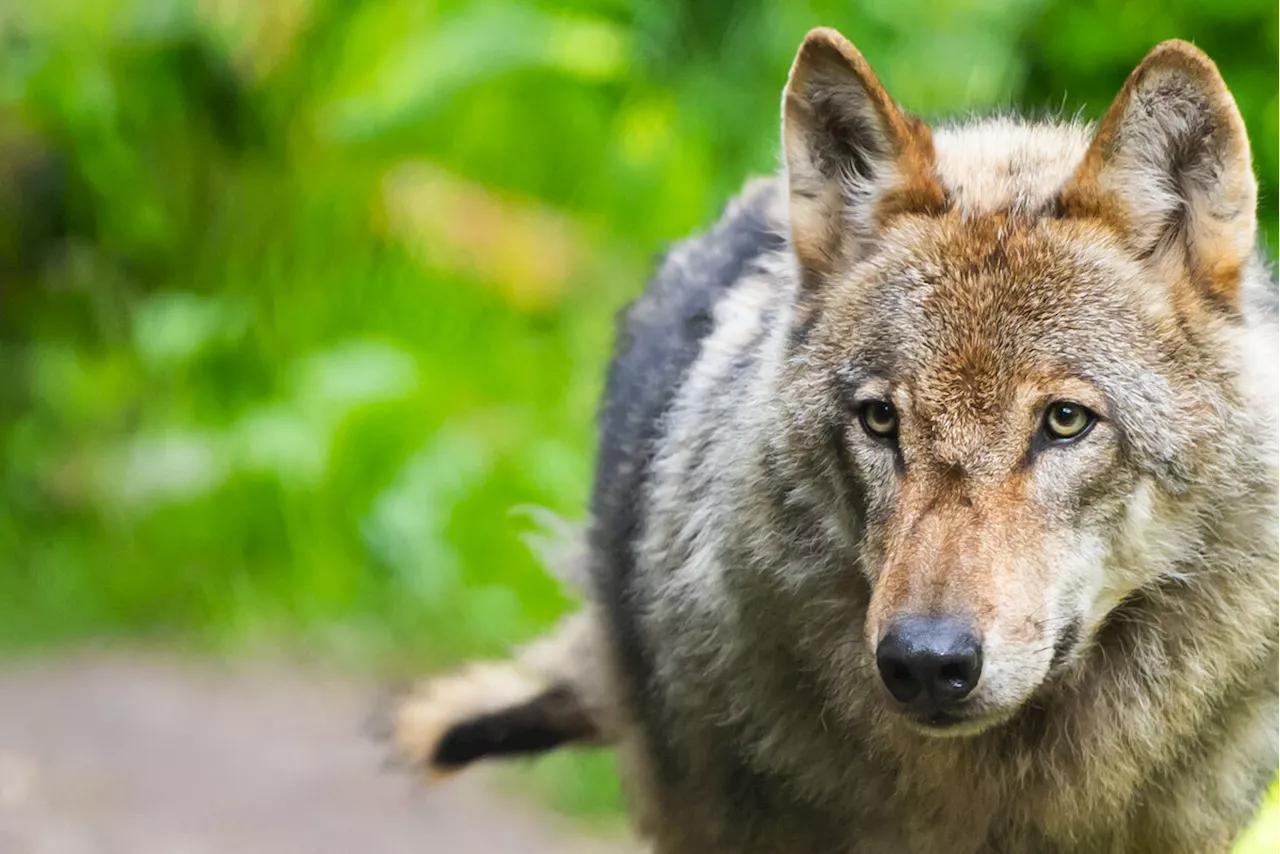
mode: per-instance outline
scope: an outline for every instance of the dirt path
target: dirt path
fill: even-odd
[[[149,657],[98,656],[0,667],[0,854],[377,854],[437,852],[616,854],[626,848],[577,838],[566,827],[528,805],[497,796],[480,773],[426,791],[400,775],[379,771],[380,752],[358,733],[368,693],[340,683],[304,678],[293,672],[183,664]]]

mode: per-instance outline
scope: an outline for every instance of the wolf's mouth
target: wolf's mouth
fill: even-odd
[[[945,738],[974,736],[991,728],[1008,719],[1008,715],[971,713],[967,714],[950,711],[933,710],[919,713],[903,712],[903,718],[912,729],[927,736]]]
[[[962,724],[967,721],[969,717],[943,711],[936,711],[925,714],[911,715],[907,718],[917,725],[932,729],[945,730]]]

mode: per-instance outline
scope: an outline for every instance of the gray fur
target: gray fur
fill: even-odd
[[[1000,119],[929,131],[900,118],[853,47],[826,30],[809,37],[792,76],[825,100],[853,92],[852,121],[872,122],[880,159],[897,164],[853,193],[770,181],[754,182],[712,230],[678,245],[624,320],[604,402],[589,548],[591,608],[559,647],[543,649],[544,672],[588,695],[622,756],[638,825],[662,854],[825,854],[1043,852],[1058,854],[1224,851],[1254,810],[1277,767],[1278,630],[1276,284],[1263,255],[1233,255],[1256,241],[1246,140],[1212,63],[1187,45],[1163,45],[1139,68],[1101,128]],[[972,615],[985,635],[986,668],[961,726],[947,733],[912,723],[888,702],[873,661],[881,624],[904,609]],[[841,170],[800,88],[789,90],[788,163]],[[1102,414],[1091,433],[1068,448],[1039,441],[1037,414],[1047,399],[1075,399]],[[902,425],[893,447],[864,435],[856,411],[863,399],[892,400]],[[1156,109],[1175,92],[1180,121],[1144,125],[1129,104]],[[857,204],[858,241],[840,240],[840,204]],[[1209,161],[1226,177],[1216,184],[1200,180]],[[897,193],[890,215],[875,207]]]

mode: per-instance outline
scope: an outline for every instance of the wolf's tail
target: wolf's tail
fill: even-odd
[[[378,714],[377,734],[389,741],[396,762],[424,769],[431,778],[455,772],[478,760],[536,754],[571,745],[608,745],[614,741],[613,707],[606,681],[599,627],[594,609],[589,606],[563,619],[554,629],[504,660],[474,663],[456,672],[429,679],[392,699]],[[553,572],[569,585],[581,585],[585,577],[582,535],[544,514],[536,517],[544,533],[529,543]]]
[[[592,615],[588,609],[566,618],[549,634],[529,645],[508,660],[475,663],[457,672],[429,679],[390,702],[381,715],[380,735],[388,739],[396,761],[424,769],[431,778],[458,771],[478,760],[537,754],[569,745],[608,744],[612,741],[609,709],[602,689]]]

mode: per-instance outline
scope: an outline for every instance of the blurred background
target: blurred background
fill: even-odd
[[[883,0],[790,2],[682,0],[95,0],[0,1],[0,647],[9,655],[107,639],[202,654],[312,658],[361,672],[392,673],[446,666],[529,638],[572,604],[521,539],[534,525],[512,509],[532,504],[578,520],[586,503],[594,445],[593,420],[618,309],[639,291],[655,252],[711,219],[747,176],[776,169],[779,95],[796,45],[811,25],[837,26],[855,41],[900,103],[930,118],[1009,108],[1097,118],[1145,51],[1165,37],[1190,38],[1216,58],[1251,130],[1267,235],[1277,233],[1277,4],[1271,0]],[[557,809],[609,814],[619,803],[608,756],[543,761],[530,772]]]

